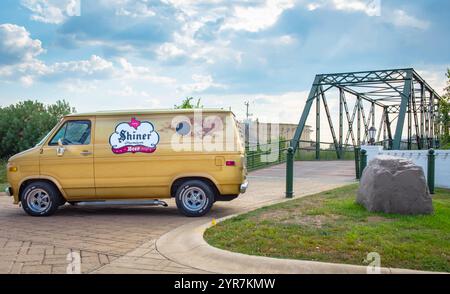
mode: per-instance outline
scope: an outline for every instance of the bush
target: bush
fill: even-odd
[[[65,101],[58,101],[54,104],[48,105],[35,101],[25,101],[3,108],[0,107],[0,157],[5,159],[12,155],[28,149],[36,145],[58,122],[63,116],[76,111]]]

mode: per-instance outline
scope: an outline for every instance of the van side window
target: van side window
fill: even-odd
[[[63,145],[89,145],[91,140],[91,121],[68,121],[63,125],[52,139],[49,144],[49,145],[53,146],[58,145],[58,140],[62,140]]]

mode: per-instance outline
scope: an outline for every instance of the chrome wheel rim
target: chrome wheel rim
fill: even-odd
[[[34,212],[37,213],[41,213],[45,211],[49,208],[51,204],[51,200],[50,197],[46,191],[42,189],[34,189],[28,193],[27,200],[28,207]]]
[[[200,210],[204,207],[208,200],[205,193],[202,189],[195,187],[191,187],[182,192],[181,198],[184,206],[185,207],[191,211],[196,212]]]

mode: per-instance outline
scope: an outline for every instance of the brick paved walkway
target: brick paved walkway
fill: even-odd
[[[173,200],[168,201],[169,208],[155,207],[75,207],[67,205],[60,209],[54,216],[47,218],[35,218],[25,215],[22,209],[11,204],[12,199],[0,196],[0,273],[65,273],[68,265],[67,256],[70,252],[78,252],[81,257],[81,269],[83,273],[192,273],[200,271],[174,263],[161,256],[155,248],[155,242],[163,234],[188,222],[199,221],[206,221],[255,208],[282,200],[284,195],[284,166],[277,166],[269,169],[255,172],[250,175],[250,187],[248,193],[233,202],[216,204],[211,214],[201,219],[185,218],[178,213]],[[353,162],[303,162],[296,164],[295,192],[299,196],[314,193],[351,183],[354,177]]]

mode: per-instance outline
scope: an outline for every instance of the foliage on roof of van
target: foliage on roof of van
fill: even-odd
[[[103,116],[124,115],[135,115],[158,114],[171,114],[171,113],[175,114],[192,113],[195,111],[206,113],[232,113],[232,110],[222,109],[208,109],[202,108],[204,109],[150,109],[144,110],[146,109],[128,110],[121,110],[103,111],[84,113],[76,113],[68,115],[69,117],[86,116]]]

